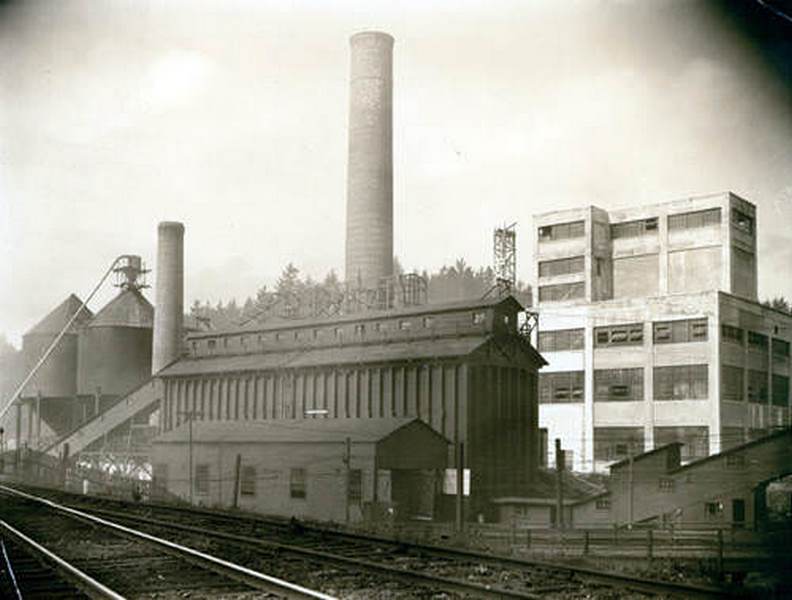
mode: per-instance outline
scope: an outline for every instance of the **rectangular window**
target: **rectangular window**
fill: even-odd
[[[705,426],[665,426],[663,427],[654,427],[653,431],[655,448],[674,443],[679,443],[682,445],[680,451],[680,459],[687,461],[708,456],[709,450],[709,428]]]
[[[343,337],[343,328],[339,327],[335,327],[337,328],[334,328],[334,336],[339,339]]]
[[[568,258],[539,262],[539,277],[547,277],[572,274],[581,273],[584,271],[584,257],[580,256]]]
[[[769,339],[766,335],[756,332],[752,331],[748,331],[747,339],[749,348],[757,349],[762,351],[766,351],[769,346]]]
[[[604,499],[597,499],[595,502],[595,508],[598,510],[609,510],[611,507],[611,503],[610,499],[602,498]]]
[[[609,461],[621,460],[631,455],[641,454],[644,450],[644,432],[642,427],[594,427],[594,460]]]
[[[348,499],[350,503],[360,504],[362,497],[362,469],[353,469],[348,472],[349,479],[348,484]]]
[[[211,339],[207,340],[207,346],[209,350],[212,350],[216,348],[217,342],[215,339]]]
[[[721,324],[721,330],[722,340],[728,342],[735,343],[743,346],[744,340],[744,331],[740,328],[725,324]]]
[[[205,464],[198,464],[195,466],[194,483],[195,493],[198,495],[209,495],[209,465]]]
[[[551,352],[573,350],[582,350],[584,347],[584,329],[573,329],[550,331],[539,332],[538,337],[538,348],[540,352]]]
[[[643,368],[630,368],[628,369],[595,369],[594,374],[594,402],[618,401],[643,401]]]
[[[617,325],[602,327],[598,327],[594,329],[594,338],[596,347],[618,346],[639,346],[643,345],[643,324],[639,323]]]
[[[256,495],[256,468],[252,466],[243,466],[241,470],[240,485],[240,495],[242,496],[251,497]]]
[[[748,369],[748,403],[767,404],[769,395],[768,392],[768,374],[766,371],[752,370]]]
[[[718,225],[721,221],[721,208],[716,208],[673,215],[668,215],[668,227],[669,231],[698,228],[708,226]]]
[[[727,365],[721,365],[721,398],[724,400],[740,402],[744,401],[744,372],[742,367]]]
[[[662,492],[674,492],[674,480],[669,478],[660,478],[658,484],[658,489]]]
[[[615,224],[611,225],[611,235],[612,239],[618,239],[638,237],[640,236],[656,234],[658,221],[656,217],[653,218],[643,219]]]
[[[538,232],[538,238],[539,242],[543,242],[582,237],[585,233],[585,225],[583,220],[571,222],[551,225],[539,227]]]
[[[405,331],[410,330],[412,326],[412,322],[408,320],[402,320],[400,321],[399,322],[399,328],[400,330]]]
[[[431,328],[434,324],[434,317],[428,316],[427,316],[423,318],[423,327],[426,328]]]
[[[356,324],[355,327],[355,334],[359,336],[360,336],[364,335],[365,331],[365,325],[363,324]]]
[[[707,341],[707,317],[694,319],[654,322],[653,327],[654,333],[653,338],[655,344],[672,343],[679,343],[703,341]]]
[[[473,313],[472,318],[474,326],[475,325],[481,324],[485,323],[486,313],[482,311],[478,311]]]
[[[772,403],[774,406],[785,407],[789,406],[789,377],[775,374],[772,377]]]
[[[731,209],[731,223],[734,228],[752,236],[754,232],[754,219],[745,213],[736,209]]]
[[[708,516],[713,517],[718,517],[722,515],[723,511],[723,502],[709,502],[705,504],[705,511]]]
[[[654,368],[654,400],[675,400],[706,399],[708,395],[708,365],[684,365]]]
[[[574,283],[561,284],[542,286],[539,287],[539,300],[542,302],[548,302],[561,301],[573,299],[583,298],[585,294],[585,287],[583,282],[576,282]]]
[[[789,342],[779,338],[772,338],[772,352],[773,356],[779,358],[784,359],[790,357],[790,344]]]
[[[306,498],[307,485],[306,470],[303,468],[292,468],[290,471],[290,498],[301,499]]]
[[[567,372],[543,373],[539,373],[539,402],[544,404],[561,403],[576,403],[583,402],[584,396],[584,375],[583,371],[565,371]]]

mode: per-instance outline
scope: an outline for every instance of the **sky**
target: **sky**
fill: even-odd
[[[176,219],[185,223],[186,302],[244,300],[264,284],[272,285],[288,261],[316,279],[343,266],[348,93],[349,35],[367,28],[394,35],[394,166],[395,252],[406,269],[434,270],[461,257],[475,266],[491,264],[492,228],[517,221],[518,277],[532,282],[533,213],[594,204],[607,210],[730,190],[758,205],[760,298],[792,293],[792,51],[770,41],[727,2],[689,0],[532,2],[497,0],[411,1],[112,0],[0,1],[0,332],[18,346],[22,334],[72,292],[84,299],[117,254],[139,254],[154,268],[157,222]],[[89,306],[98,311],[116,292],[106,285]]]

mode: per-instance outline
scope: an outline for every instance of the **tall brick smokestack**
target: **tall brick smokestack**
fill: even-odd
[[[158,227],[158,243],[156,273],[156,287],[153,338],[152,373],[156,373],[181,355],[183,316],[184,261],[183,250],[184,226],[180,222],[161,222]]]
[[[393,275],[393,154],[392,131],[392,60],[394,39],[389,34],[367,30],[350,37],[351,53],[349,134],[349,148],[347,182],[346,248],[345,277],[348,284],[375,287],[381,277]]]

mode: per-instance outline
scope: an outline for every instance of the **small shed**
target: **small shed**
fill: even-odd
[[[239,508],[272,515],[341,522],[353,522],[388,514],[396,518],[433,518],[441,489],[443,472],[447,466],[448,440],[418,418],[351,420],[312,418],[292,421],[202,421],[184,424],[156,438],[153,445],[154,488],[183,498],[197,505]]]

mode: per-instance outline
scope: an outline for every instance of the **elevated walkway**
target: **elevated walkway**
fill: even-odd
[[[64,449],[68,446],[68,454],[72,457],[87,449],[90,445],[106,436],[116,428],[128,422],[138,415],[148,415],[158,408],[162,393],[162,381],[157,378],[150,378],[140,386],[128,394],[112,407],[89,420],[47,447],[43,449],[43,453],[53,457],[63,457]]]

